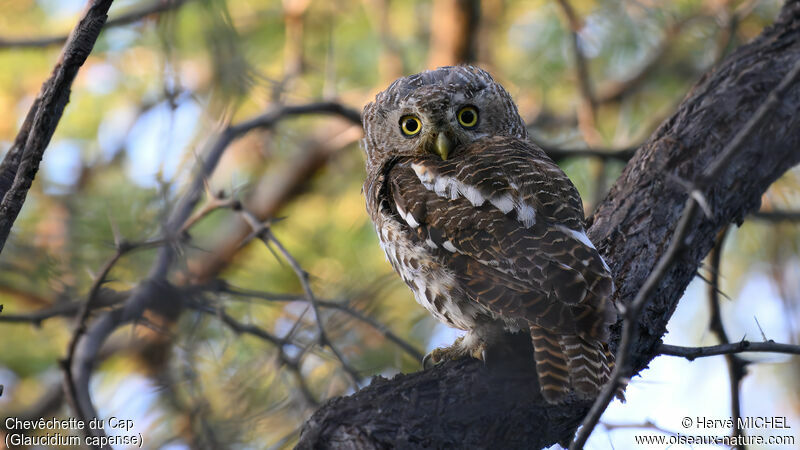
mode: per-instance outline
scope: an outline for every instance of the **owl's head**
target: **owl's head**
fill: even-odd
[[[527,131],[514,103],[507,91],[484,70],[471,66],[443,67],[398,79],[366,106],[363,115],[365,133],[364,146],[367,156],[367,163],[370,168],[381,167],[390,157],[430,154],[446,159],[457,155],[461,146],[489,136],[505,136],[527,139]]]

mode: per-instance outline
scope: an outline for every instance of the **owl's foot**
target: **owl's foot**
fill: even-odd
[[[484,361],[485,357],[486,344],[482,340],[476,339],[468,334],[468,335],[460,337],[450,346],[437,348],[428,354],[423,359],[423,368],[428,369],[445,361],[450,360],[457,360],[467,356],[470,356],[476,359]]]

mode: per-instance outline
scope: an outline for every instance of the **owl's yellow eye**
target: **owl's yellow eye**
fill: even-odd
[[[460,123],[462,127],[467,128],[472,128],[478,124],[478,109],[473,106],[466,106],[458,110],[458,123]]]
[[[476,126],[478,121],[478,112],[476,108],[472,106],[465,106],[458,111],[457,117],[460,125],[466,128],[472,128]]]
[[[412,115],[406,115],[401,118],[400,123],[401,130],[403,134],[410,137],[415,135],[419,133],[421,129],[421,121],[416,117]]]

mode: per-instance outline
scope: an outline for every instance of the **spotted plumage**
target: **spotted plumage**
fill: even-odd
[[[466,355],[479,356],[508,332],[529,332],[533,343],[536,368],[543,396],[550,402],[562,401],[570,388],[583,397],[595,396],[608,377],[614,360],[607,348],[608,326],[616,317],[609,301],[613,288],[610,270],[585,233],[582,204],[578,192],[560,168],[541,149],[528,140],[527,131],[509,94],[484,71],[473,67],[446,67],[399,79],[364,109],[367,178],[364,187],[367,206],[388,260],[415,294],[416,300],[442,322],[469,332],[451,348],[434,352],[434,359]]]

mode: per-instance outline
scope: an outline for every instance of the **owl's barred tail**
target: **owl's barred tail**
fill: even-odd
[[[555,333],[538,326],[530,326],[534,349],[534,356],[539,383],[543,397],[550,403],[562,403],[570,389],[574,390],[579,397],[587,399],[595,398],[609,379],[614,366],[614,356],[603,342],[592,340],[588,340],[576,335],[564,335]],[[615,395],[623,401],[622,389]]]
[[[559,403],[563,401],[568,391],[570,385],[568,361],[564,353],[558,336],[542,327],[532,325],[530,328],[533,344],[537,375],[542,395],[548,403]]]
[[[609,378],[611,371],[603,345],[598,341],[590,342],[577,335],[566,335],[562,337],[563,348],[568,359],[568,364],[570,372],[571,384],[579,396],[586,398],[596,397],[603,385]]]

